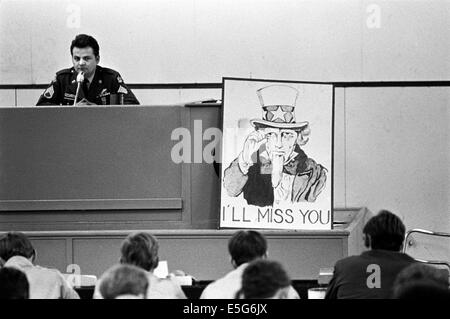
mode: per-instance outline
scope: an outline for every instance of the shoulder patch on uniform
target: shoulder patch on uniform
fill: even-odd
[[[54,94],[54,90],[53,85],[52,85],[48,87],[45,91],[43,95],[47,98],[50,99],[52,98]]]
[[[121,85],[120,85],[118,90],[117,93],[122,93],[127,94],[128,92],[128,90]]]

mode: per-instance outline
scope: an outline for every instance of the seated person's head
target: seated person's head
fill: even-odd
[[[418,282],[431,284],[444,289],[449,289],[449,275],[448,270],[444,269],[439,269],[433,266],[417,262],[409,266],[404,269],[398,274],[394,283],[393,290],[393,296],[395,297],[400,295],[404,291],[404,287]]]
[[[399,251],[402,249],[405,232],[405,226],[399,217],[386,210],[382,210],[375,216],[370,219],[363,228],[363,233],[365,237],[365,246],[372,249],[380,249],[394,251]]]
[[[291,283],[290,279],[283,267],[279,262],[262,259],[258,259],[251,262],[245,269],[242,276],[242,286],[240,292],[238,292],[237,297],[247,299],[262,299],[277,298],[282,299],[287,298],[287,290]]]
[[[26,235],[20,232],[9,232],[0,239],[0,257],[6,262],[10,258],[14,256],[21,256],[34,261],[36,254],[35,250],[31,242]]]
[[[0,269],[0,299],[29,299],[29,283],[25,273],[15,268],[9,267],[4,267]]]
[[[147,233],[141,232],[137,233],[131,234],[123,241],[121,248],[121,255],[120,262],[122,263],[135,265],[147,271],[152,272],[158,265],[159,260],[158,253],[159,245],[155,237]]]
[[[450,291],[448,287],[444,287],[433,280],[424,279],[420,279],[405,283],[397,288],[393,296],[394,299],[411,299],[422,300],[426,299],[435,300],[435,299],[442,300],[446,300],[450,301]]]
[[[266,256],[267,252],[267,242],[264,236],[260,233],[256,231],[237,231],[231,238],[228,243],[228,249],[234,266],[237,267],[243,264],[251,261],[257,258],[261,258]]]
[[[104,299],[129,298],[145,298],[149,284],[147,275],[143,269],[133,265],[121,264],[112,267],[105,272],[100,279],[99,291]]]

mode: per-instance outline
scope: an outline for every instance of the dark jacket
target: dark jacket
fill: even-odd
[[[77,102],[85,98],[91,102],[100,105],[110,105],[110,94],[124,93],[124,104],[139,104],[139,102],[131,91],[126,85],[117,71],[97,65],[94,77],[87,92],[80,88],[77,100]],[[46,89],[40,97],[36,105],[73,105],[77,87],[77,80],[76,82],[77,73],[73,67],[68,69],[64,69],[56,73],[56,77]]]
[[[406,254],[399,252],[378,249],[364,252],[361,255],[348,257],[338,261],[335,265],[333,277],[329,284],[325,299],[386,299],[391,298],[393,284],[399,272],[416,261],[413,258]],[[374,279],[379,273],[379,279],[380,287],[373,287]]]

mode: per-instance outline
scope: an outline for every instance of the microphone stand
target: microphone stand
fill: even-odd
[[[77,100],[79,93],[79,89],[80,91],[81,84],[84,80],[84,74],[83,72],[79,72],[77,76],[77,88],[75,97],[73,106],[76,106]]]

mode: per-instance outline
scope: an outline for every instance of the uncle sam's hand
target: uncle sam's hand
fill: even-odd
[[[244,144],[242,154],[242,158],[246,164],[250,166],[253,164],[252,157],[253,155],[261,146],[262,145],[267,142],[267,138],[265,134],[261,131],[257,130],[248,135],[248,136]]]

